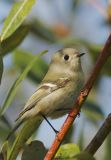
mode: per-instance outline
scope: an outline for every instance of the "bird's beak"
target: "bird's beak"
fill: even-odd
[[[76,56],[80,57],[83,56],[85,53],[81,53]]]

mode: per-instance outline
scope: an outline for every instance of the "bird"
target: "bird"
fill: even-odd
[[[16,124],[15,126],[9,134],[7,138],[8,139],[9,139],[12,133],[23,123],[34,117],[41,116],[47,120],[50,125],[50,123],[46,117],[50,117],[52,119],[56,119],[63,116],[69,112],[72,108],[74,103],[82,88],[84,83],[84,75],[81,64],[81,57],[86,53],[80,53],[76,48],[72,48],[69,47],[58,50],[56,53],[55,52],[51,60],[48,71],[41,82],[38,86],[38,87],[32,95],[28,100],[23,109],[16,120]]]

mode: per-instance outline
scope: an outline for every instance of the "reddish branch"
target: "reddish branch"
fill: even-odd
[[[109,114],[109,115],[99,130],[95,136],[86,148],[85,151],[87,151],[89,154],[94,155],[95,153],[102,144],[109,133],[110,133],[111,129],[111,114]]]
[[[51,147],[47,153],[44,159],[45,160],[52,160],[56,153],[59,147],[68,131],[76,117],[79,113],[82,106],[82,105],[86,99],[94,83],[97,78],[97,77],[103,66],[106,61],[111,54],[111,35],[110,35],[104,47],[99,56],[95,66],[92,72],[92,73],[89,78],[81,92],[77,99],[77,100],[73,108],[69,114],[63,125],[60,130],[60,131],[57,135]]]

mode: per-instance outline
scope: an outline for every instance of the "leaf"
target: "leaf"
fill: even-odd
[[[9,121],[5,115],[4,115],[0,117],[0,141],[3,141],[6,137],[8,132],[12,129],[11,125]]]
[[[2,54],[1,41],[0,42],[0,83],[1,85],[1,81],[3,72],[3,61]]]
[[[0,160],[7,160],[7,156],[8,148],[8,141],[6,141],[2,146],[0,154]]]
[[[1,53],[0,54],[0,83],[1,85],[1,81],[3,72],[3,61]]]
[[[28,74],[28,77],[35,82],[36,82],[36,83],[41,81],[41,78],[42,80],[44,76],[48,69],[48,66],[46,62],[40,58],[39,58],[37,62],[38,63],[35,63],[31,69]],[[13,56],[14,61],[15,65],[19,67],[21,70],[22,72],[24,69],[30,62],[35,56],[35,55],[30,54],[30,53],[23,50],[19,50],[15,51],[15,52]],[[24,60],[25,58],[25,62]]]
[[[16,80],[9,91],[4,103],[2,107],[0,112],[0,116],[3,115],[10,105],[17,91],[20,84],[25,78],[32,67],[37,60],[48,51],[44,51],[42,52],[38,55],[37,55],[36,59],[35,56],[32,61],[29,63],[25,69],[21,74]]]
[[[35,2],[35,0],[24,0],[20,2],[16,2],[13,6],[9,14],[4,23],[4,26],[2,31],[1,40],[2,41],[9,37],[22,23],[27,15],[30,11]]]
[[[21,147],[22,149],[25,143],[38,128],[42,122],[43,121],[43,117],[39,116],[35,116],[37,117],[34,117],[28,120],[27,121],[24,125],[22,129],[20,131],[14,142],[14,143],[11,149],[8,158],[9,156],[8,160],[15,160],[21,149]]]
[[[46,149],[44,146],[44,144],[40,141],[32,141],[31,143],[26,146],[25,146],[22,156],[21,160],[33,160],[31,159],[36,160],[43,160],[47,150]]]
[[[23,41],[25,37],[28,33],[29,31],[29,27],[30,29],[29,25],[21,25],[13,34],[4,40],[2,42],[2,51],[3,57],[5,55],[14,49]]]
[[[86,152],[81,152],[75,156],[74,157],[72,160],[95,160],[95,158],[91,156],[91,155]]]
[[[111,158],[111,132],[107,137],[106,139],[105,148],[104,147],[105,152],[104,156],[104,160],[110,160]]]
[[[54,160],[58,159],[62,159],[67,160],[68,159],[69,160],[70,159],[71,160],[74,156],[80,152],[80,151],[79,147],[75,144],[71,143],[67,144],[65,144],[61,146],[56,154],[55,158],[54,159]]]

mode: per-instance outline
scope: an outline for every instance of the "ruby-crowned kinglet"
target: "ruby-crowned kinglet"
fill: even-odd
[[[81,62],[80,57],[85,54],[84,53],[80,53],[74,48],[65,48],[61,50],[60,50],[54,54],[51,62],[49,66],[49,69],[47,73],[39,86],[32,96],[30,97],[23,110],[19,115],[17,119],[18,123],[17,127],[18,126],[23,122],[27,120],[36,116],[40,116],[43,115],[47,117],[51,117],[52,119],[60,117],[68,113],[73,106],[74,102],[78,95],[83,85],[84,79],[83,73],[81,65]]]

